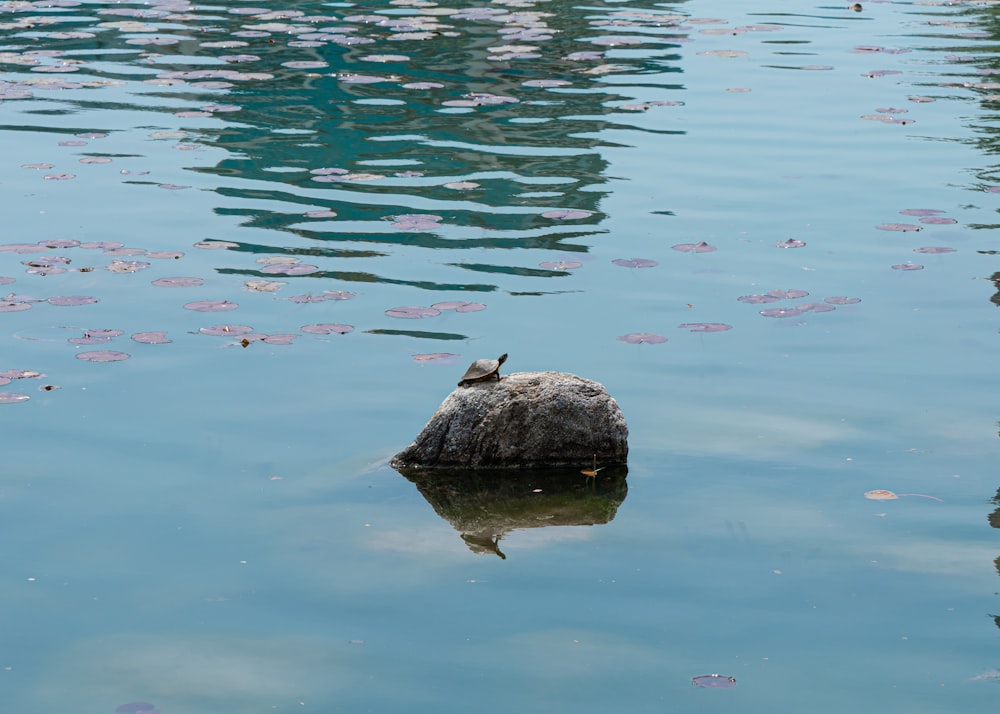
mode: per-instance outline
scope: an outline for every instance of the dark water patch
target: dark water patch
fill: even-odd
[[[498,289],[496,285],[448,283],[440,283],[423,280],[413,280],[395,279],[364,272],[323,271],[322,270],[302,275],[291,276],[297,281],[314,279],[326,281],[333,280],[345,283],[371,283],[408,286],[423,290],[446,291],[491,292]],[[267,274],[259,271],[224,268],[216,270],[218,274],[252,276],[267,278]]]
[[[477,272],[528,277],[552,277],[565,274],[564,272],[550,269],[526,268],[526,267],[473,263],[450,263],[449,265]]]
[[[363,331],[367,334],[402,336],[411,337],[420,339],[441,340],[462,340],[469,339],[468,336],[454,333],[423,331],[387,329],[371,329]]]

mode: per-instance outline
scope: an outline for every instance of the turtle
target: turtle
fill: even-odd
[[[466,371],[462,378],[458,383],[458,386],[467,386],[475,382],[485,381],[494,378],[500,381],[499,368],[506,360],[508,355],[505,353],[496,359],[479,359],[472,363]]]

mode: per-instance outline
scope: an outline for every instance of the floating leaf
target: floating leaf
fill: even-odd
[[[779,299],[793,299],[809,296],[809,291],[795,289],[787,290],[777,289],[775,290],[768,291],[767,295]]]
[[[418,319],[436,316],[440,314],[440,310],[431,307],[411,306],[403,306],[390,309],[385,311],[386,316],[405,319]]]
[[[56,296],[48,299],[47,303],[57,306],[76,306],[88,304],[93,304],[99,302],[97,298],[90,296]]]
[[[9,392],[0,392],[0,404],[6,404],[17,403],[29,400],[29,396],[24,394]]]
[[[238,243],[226,241],[201,241],[194,244],[195,247],[203,249],[226,249],[239,247]]]
[[[888,490],[878,489],[863,493],[864,497],[871,500],[894,500],[903,497],[919,497],[942,502],[944,501],[937,497],[925,494],[913,493],[906,493],[898,494]]]
[[[497,95],[485,92],[471,92],[462,96],[462,99],[448,100],[441,103],[445,106],[456,107],[470,107],[491,106],[516,103],[519,101],[514,97],[503,95]]]
[[[764,304],[778,301],[781,298],[768,294],[754,294],[741,296],[736,300],[743,302],[754,304]]]
[[[253,332],[253,328],[249,326],[241,325],[225,324],[199,328],[199,333],[208,335],[219,336],[239,336],[251,333]]]
[[[773,308],[762,310],[758,313],[763,316],[781,318],[800,316],[802,313],[802,309],[797,306],[790,308]]]
[[[37,378],[44,376],[43,373],[32,370],[22,370],[12,369],[0,374],[0,376],[4,377],[10,380],[14,379]]]
[[[275,292],[288,283],[280,281],[257,280],[249,280],[244,283],[244,287],[249,291],[266,292]]]
[[[346,291],[334,290],[332,291],[325,291],[319,295],[315,295],[308,293],[287,298],[290,301],[298,303],[310,303],[321,302],[331,300],[346,300],[354,298],[356,294]]]
[[[916,209],[903,209],[898,212],[902,215],[915,216],[919,217],[936,216],[945,213],[945,211],[938,209],[922,209],[918,208]]]
[[[720,689],[730,689],[736,687],[736,680],[734,677],[717,674],[710,674],[697,676],[692,678],[692,684],[703,688]]]
[[[922,230],[921,226],[915,224],[895,223],[887,223],[875,226],[876,229],[884,231],[901,232],[913,232]]]
[[[665,342],[668,338],[664,336],[652,333],[630,333],[617,337],[617,340],[631,344],[640,344],[644,343],[653,344],[657,344]]]
[[[481,303],[476,303],[470,302],[459,306],[455,308],[456,313],[457,312],[463,313],[480,311],[486,309],[486,305]]]
[[[173,341],[166,337],[166,331],[150,331],[136,333],[131,336],[131,339],[136,342],[146,344],[163,344],[170,343]]]
[[[367,61],[383,63],[394,62],[405,62],[410,59],[408,56],[396,54],[373,54],[371,55],[367,55],[357,58],[363,61]],[[437,86],[444,86],[433,83],[428,83]]]
[[[188,303],[183,306],[185,309],[202,312],[213,312],[233,310],[240,306],[236,303],[230,302],[226,300],[208,300],[204,301],[197,301]]]
[[[92,242],[86,242],[79,245],[80,248],[90,250],[100,250],[104,251],[124,247],[123,243],[112,241],[96,241]]]
[[[616,259],[612,261],[612,264],[622,267],[635,268],[645,268],[654,267],[658,265],[657,261],[651,259],[633,258],[631,259]]]
[[[855,304],[861,302],[861,298],[841,296],[825,297],[823,302],[836,305],[844,305]]]
[[[47,240],[39,240],[38,245],[48,248],[55,249],[77,247],[81,245],[80,241],[69,239],[49,239]]]
[[[569,81],[556,79],[534,79],[522,82],[522,86],[526,87],[543,88],[550,88],[567,86],[571,84]]]
[[[32,275],[38,275],[43,276],[60,274],[66,272],[65,268],[54,267],[33,267],[26,270],[25,272]]]
[[[446,362],[450,364],[454,362],[460,355],[452,353],[425,353],[421,354],[415,354],[412,356],[413,360],[418,362],[435,361],[439,361]]]
[[[433,230],[440,227],[441,216],[433,216],[406,215],[393,217],[392,227],[398,230],[420,231]]]
[[[355,74],[348,74],[337,77],[338,81],[345,83],[364,84],[370,84],[390,81],[394,81],[387,78],[369,75]]]
[[[591,212],[582,210],[562,209],[547,211],[541,214],[543,217],[556,220],[574,220],[586,218],[592,215]]]
[[[870,491],[864,493],[864,497],[871,500],[893,500],[898,498],[897,494],[891,491],[878,489]]]
[[[32,305],[29,303],[9,301],[0,301],[0,312],[13,312],[31,309]]]
[[[733,328],[732,326],[724,323],[686,323],[678,325],[679,328],[688,329],[692,332],[703,333],[727,331]]]
[[[902,72],[898,70],[873,70],[861,75],[870,78],[877,78],[901,74]]]
[[[195,287],[200,286],[204,284],[204,280],[196,277],[164,277],[152,281],[151,284],[158,287],[178,288]]]
[[[449,310],[454,310],[457,312],[471,312],[480,311],[486,309],[486,305],[481,303],[476,303],[460,301],[449,301],[436,303],[431,305],[432,308],[442,311]]]
[[[113,259],[112,263],[104,268],[107,270],[116,273],[133,273],[150,267],[150,263],[143,261],[126,261]]]
[[[273,264],[265,267],[260,271],[267,274],[279,274],[291,276],[311,274],[319,270],[318,266],[299,263],[295,264]]]
[[[354,330],[354,327],[350,325],[333,323],[317,323],[302,326],[300,329],[304,332],[314,334],[345,334]]]
[[[296,61],[289,61],[281,63],[281,66],[293,69],[315,69],[324,68],[329,66],[328,62],[317,60],[300,60]]]
[[[249,346],[251,343],[265,341],[268,337],[268,335],[259,333],[249,333],[242,336],[237,342],[231,344],[238,344],[245,348]]]
[[[672,246],[672,249],[681,252],[693,252],[697,253],[712,252],[718,249],[717,248],[703,241],[696,243],[679,244]]]
[[[827,312],[835,310],[835,306],[831,304],[821,303],[809,303],[796,306],[800,311]]]
[[[552,270],[565,271],[576,269],[581,267],[582,263],[575,261],[548,261],[539,263],[540,267]]]
[[[74,356],[78,359],[94,362],[110,362],[126,360],[131,356],[127,353],[109,350],[99,350],[97,351],[92,351],[79,353]]]
[[[45,302],[45,299],[31,297],[31,296],[20,294],[11,293],[2,299],[7,302],[20,303],[26,303]]]

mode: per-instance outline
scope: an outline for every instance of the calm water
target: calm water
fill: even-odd
[[[997,387],[997,112],[1000,90],[995,3],[753,4],[734,2],[283,2],[280,12],[247,3],[37,1],[0,4],[3,230],[0,248],[0,371],[4,377],[0,534],[7,545],[0,589],[0,699],[8,712],[212,714],[282,712],[995,712],[1000,675],[998,578]],[[435,500],[384,464],[416,434],[472,359],[510,352],[506,370],[567,370],[605,383],[631,423],[628,493],[584,485],[543,503],[529,496],[487,508]],[[692,677],[715,672],[738,680],[731,690],[692,687]],[[392,310],[440,305],[437,315],[407,319]],[[642,332],[669,339],[634,345],[618,338]],[[864,497],[875,489],[907,494],[888,501]]]

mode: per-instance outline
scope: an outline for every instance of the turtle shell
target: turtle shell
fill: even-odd
[[[503,353],[498,359],[483,359],[477,360],[471,364],[459,382],[457,386],[464,386],[468,384],[489,379],[495,377],[499,380],[498,370],[507,358],[507,354]]]

